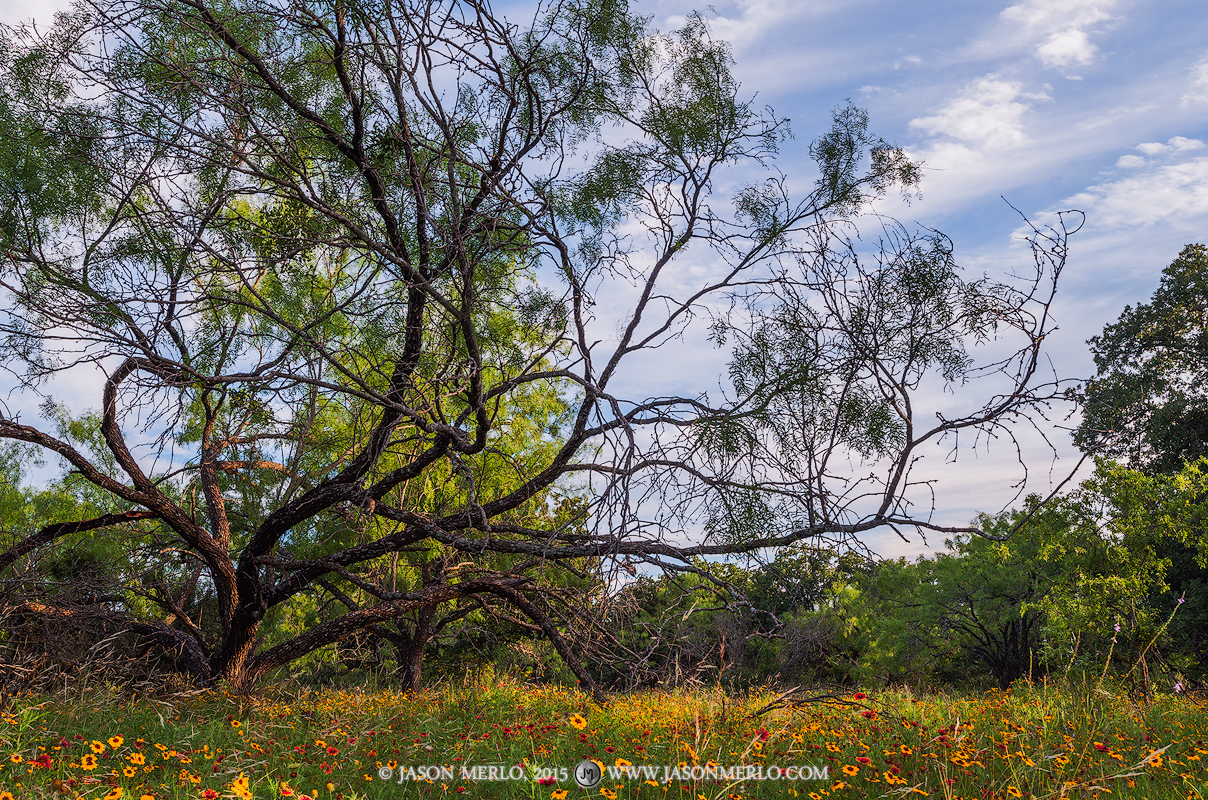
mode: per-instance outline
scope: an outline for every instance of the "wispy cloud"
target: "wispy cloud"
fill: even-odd
[[[1003,19],[1021,24],[1029,38],[1033,40],[1034,54],[1048,67],[1066,67],[1091,64],[1097,52],[1097,46],[1090,41],[1096,25],[1115,19],[1109,12],[1116,4],[1116,0],[1069,0],[1063,3],[1055,3],[1050,0],[1026,0],[1005,9],[1000,15]]]
[[[1124,227],[1149,226],[1163,221],[1177,226],[1200,225],[1208,214],[1208,158],[1203,156],[1174,163],[1141,165],[1129,160],[1123,166],[1136,167],[1149,166],[1144,173],[1092,186],[1068,199],[1063,203],[1085,210],[1095,228],[1102,230]],[[1178,153],[1204,146],[1202,142],[1175,137],[1196,144],[1179,150],[1177,146],[1148,143],[1164,150],[1154,152],[1158,156]],[[1125,156],[1121,160],[1139,158],[1134,156]]]
[[[1208,103],[1208,54],[1205,54],[1191,70],[1189,91],[1181,97],[1181,106],[1185,107],[1200,103]]]
[[[910,122],[910,128],[935,136],[941,136],[957,140],[972,148],[984,151],[1010,149],[1024,145],[1029,141],[1024,131],[1024,117],[1031,105],[1020,100],[1050,100],[1046,93],[1025,93],[1022,83],[1002,80],[997,75],[991,74],[974,81],[934,115],[915,119]]]

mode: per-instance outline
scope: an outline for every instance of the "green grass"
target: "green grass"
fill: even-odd
[[[511,798],[651,797],[679,800],[792,797],[827,798],[891,797],[984,798],[1028,797],[1200,798],[1208,778],[1208,704],[1188,697],[1161,697],[1144,706],[1104,691],[1025,686],[1002,694],[913,696],[908,692],[886,692],[784,708],[769,691],[736,698],[716,690],[620,695],[603,709],[575,690],[490,677],[404,695],[365,690],[241,697],[211,691],[132,701],[105,690],[14,698],[0,720],[0,786],[18,798],[177,798],[308,795],[339,800],[424,797]],[[570,769],[583,758],[660,767],[653,781],[609,777],[591,793],[564,779],[545,786],[535,780],[489,781],[462,779],[462,766]],[[723,768],[741,765],[826,767],[828,779],[735,782],[705,778],[664,780],[662,767],[707,767],[710,762]],[[454,777],[403,784],[379,778],[379,768],[450,766]]]

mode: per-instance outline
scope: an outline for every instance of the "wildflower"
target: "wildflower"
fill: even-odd
[[[138,770],[135,766],[128,765],[122,768],[122,772],[125,777],[129,778],[133,777],[137,774]]]
[[[1121,629],[1120,623],[1116,623],[1114,626],[1114,631],[1118,633]]]
[[[616,800],[617,795],[616,792],[606,788],[601,788],[600,791],[601,795],[609,800]]]
[[[565,800],[568,794],[567,790],[563,789],[552,791],[551,796],[552,800]]]
[[[857,757],[856,760],[859,763],[867,766],[871,764],[871,760],[867,757]]]
[[[95,769],[97,766],[97,760],[95,755],[90,753],[82,757],[80,765],[81,769],[88,771]]]
[[[124,743],[124,738],[120,735],[115,735],[108,739],[109,746],[114,749],[118,748]]]
[[[15,764],[19,764],[24,761],[23,756],[18,753],[13,753],[10,757],[11,763]]]
[[[120,800],[122,797],[124,792],[123,788],[119,786],[116,786],[111,788],[109,792],[104,796],[104,800]]]
[[[1105,752],[1109,751],[1109,747],[1101,742],[1094,742],[1094,748],[1100,752]]]
[[[0,800],[15,800],[14,796],[10,793],[6,791],[0,791]]]
[[[1017,798],[1022,797],[1022,793],[1019,789],[1012,785],[1009,785],[1006,791],[1009,796]]]
[[[202,796],[205,800],[215,800],[219,797],[218,792],[212,789],[207,789],[203,791]]]
[[[856,692],[853,696],[854,699],[858,701],[866,699],[867,695],[862,692]]]
[[[570,724],[575,728],[582,731],[586,726],[587,722],[584,718],[577,714],[573,714],[569,719]]]
[[[623,758],[617,758],[614,764],[618,767],[627,767],[632,765],[633,763]]]
[[[871,710],[866,710],[862,712],[862,716],[870,720],[875,719],[877,715],[875,711]]]
[[[328,792],[330,792],[334,791],[335,787],[333,783],[329,781],[329,782],[326,783],[325,788]]]
[[[150,794],[144,794],[140,796],[139,800],[155,800],[154,796]]]
[[[1179,681],[1175,683],[1174,688],[1175,693],[1180,693],[1183,689],[1183,684]]]
[[[97,740],[93,740],[90,744],[90,748],[93,753],[98,754],[102,753],[106,750],[105,744]]]
[[[295,791],[284,782],[280,782],[280,795],[284,797],[291,797],[295,796]]]
[[[841,768],[844,774],[850,776],[854,776],[859,773],[859,768],[853,765],[845,765]]]
[[[240,720],[236,719],[232,719],[230,722],[231,728],[240,728],[242,724]]]
[[[135,753],[128,756],[129,763],[136,765],[141,766],[145,764],[145,756],[141,753]]]

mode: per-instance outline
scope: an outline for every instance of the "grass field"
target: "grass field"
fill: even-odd
[[[1026,687],[974,696],[855,692],[788,707],[769,691],[740,698],[709,690],[617,696],[603,709],[577,691],[490,676],[403,696],[381,691],[328,691],[301,696],[268,693],[254,698],[211,692],[125,700],[105,690],[12,698],[0,724],[0,800],[53,797],[108,798],[274,798],[306,795],[337,800],[426,797],[507,798],[803,798],[913,797],[962,798],[1053,797],[1202,798],[1208,778],[1208,704],[1195,698],[1166,696],[1143,706],[1092,688]],[[571,771],[584,758],[606,767],[601,784],[590,791],[578,788]],[[793,780],[769,778],[789,766],[806,768]],[[765,779],[740,781],[744,770],[755,773],[762,766]]]

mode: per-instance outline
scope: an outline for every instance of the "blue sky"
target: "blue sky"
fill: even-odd
[[[849,98],[870,112],[872,130],[927,163],[920,202],[881,204],[883,212],[940,229],[954,239],[959,259],[971,274],[997,274],[1027,261],[1019,239],[1021,220],[1003,198],[1038,223],[1052,222],[1054,211],[1078,207],[1088,215],[1085,229],[1073,238],[1057,313],[1060,330],[1049,342],[1054,365],[1062,376],[1085,376],[1094,370],[1085,341],[1117,318],[1125,305],[1146,301],[1159,282],[1161,271],[1187,243],[1208,241],[1208,12],[1202,2],[1123,2],[1115,0],[908,3],[879,0],[796,2],[789,0],[744,0],[713,4],[713,31],[733,44],[737,72],[746,89],[792,121],[796,141],[785,148],[780,166],[787,174],[808,174],[806,144],[826,128],[829,110]],[[975,510],[995,511],[1015,495],[1007,486],[1019,475],[1008,447],[945,467],[935,466],[943,500],[939,516],[956,525],[967,521]],[[1057,418],[1052,437],[1063,459],[1053,466],[1039,441],[1031,441],[1031,490],[1042,491],[1077,459]],[[642,4],[662,29],[674,28],[693,5],[674,1]],[[879,538],[880,550],[889,556],[921,550]]]
[[[812,180],[807,144],[828,127],[830,110],[848,99],[870,111],[872,130],[927,163],[921,198],[909,207],[887,200],[878,210],[940,229],[954,239],[959,258],[971,273],[997,273],[1021,263],[1020,219],[1002,198],[1042,224],[1057,210],[1077,207],[1087,213],[1087,227],[1074,238],[1057,316],[1061,329],[1051,342],[1054,364],[1062,376],[1088,375],[1093,367],[1084,341],[1116,318],[1126,304],[1146,301],[1158,282],[1161,271],[1187,242],[1208,241],[1208,14],[1202,1],[1044,0],[904,3],[899,0],[742,0],[714,3],[708,11],[716,37],[731,41],[743,89],[791,120],[796,139],[785,146],[778,166],[805,190]],[[1012,499],[1013,452],[980,453],[974,470],[967,460],[936,469],[943,488],[940,519],[960,525],[978,510],[995,511]],[[678,27],[695,5],[678,0],[636,3],[663,31]],[[36,16],[47,21],[52,5],[29,0],[0,0],[0,22]],[[1034,490],[1045,490],[1051,466],[1043,448],[1033,441]],[[1059,478],[1074,454],[1059,430],[1054,435],[1063,459],[1050,472]],[[920,551],[887,539],[876,542],[887,556]]]

